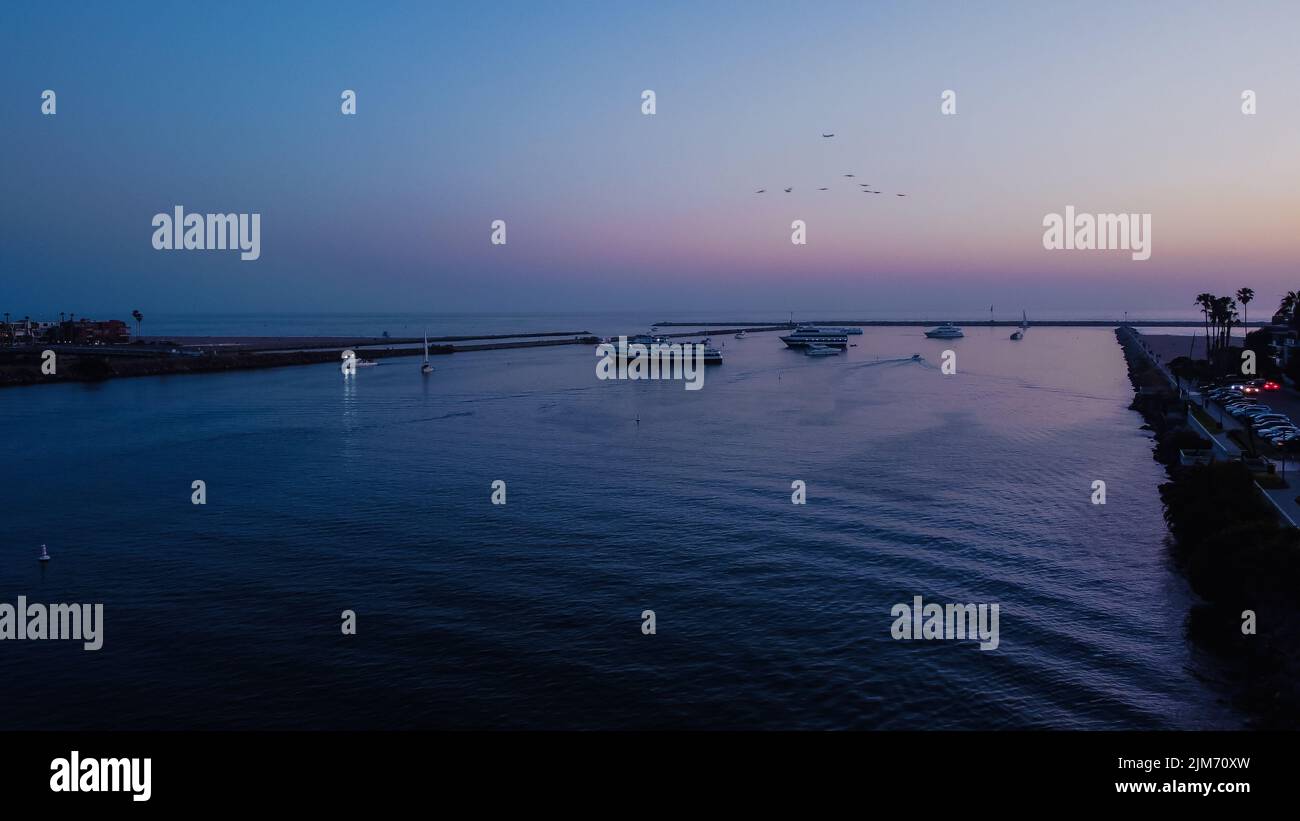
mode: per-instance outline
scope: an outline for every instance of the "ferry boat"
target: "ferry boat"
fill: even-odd
[[[925,332],[925,336],[929,338],[948,339],[962,338],[964,335],[961,329],[950,322]]]
[[[686,340],[674,340],[664,336],[644,334],[627,337],[628,348],[635,344],[642,345],[648,349],[651,345],[667,346],[673,344],[681,345],[684,351],[691,345],[704,344],[703,365],[722,364],[722,355],[719,349],[712,345],[709,337],[699,342],[693,342]],[[629,358],[627,349],[620,350],[617,338],[611,338],[610,342],[615,346],[615,355],[623,359]]]
[[[815,326],[799,325],[793,333],[780,338],[789,348],[805,348],[813,345],[828,346],[838,348],[848,348],[848,336],[837,329],[823,329]]]

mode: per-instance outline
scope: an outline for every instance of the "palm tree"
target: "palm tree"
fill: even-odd
[[[1277,313],[1286,319],[1290,319],[1298,302],[1300,302],[1300,294],[1295,291],[1290,291],[1284,295],[1280,301]]]
[[[1249,334],[1248,323],[1248,312],[1247,307],[1248,303],[1252,301],[1255,295],[1253,289],[1244,286],[1237,291],[1236,296],[1242,307],[1244,318],[1245,334]]]
[[[1214,329],[1214,346],[1216,350],[1220,348],[1222,344],[1222,329],[1226,320],[1227,308],[1227,297],[1214,297],[1210,309],[1210,317],[1211,323]]]
[[[142,313],[137,309],[132,311],[132,317],[137,323],[137,337],[141,336],[141,328],[143,317]]]
[[[1206,340],[1206,358],[1209,359],[1209,341],[1210,337],[1209,324],[1209,316],[1214,300],[1214,296],[1206,291],[1197,296],[1195,302],[1201,309],[1205,318]]]

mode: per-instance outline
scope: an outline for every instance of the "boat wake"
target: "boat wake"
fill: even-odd
[[[893,358],[884,358],[871,361],[854,363],[851,367],[856,368],[864,368],[888,365],[915,365],[930,369],[937,369],[937,366],[927,361],[918,354],[910,356]]]

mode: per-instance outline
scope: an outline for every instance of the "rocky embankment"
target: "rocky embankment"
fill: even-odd
[[[1281,526],[1273,508],[1259,493],[1247,468],[1239,462],[1218,462],[1210,465],[1182,466],[1178,450],[1210,445],[1187,427],[1180,398],[1169,388],[1168,381],[1139,349],[1137,340],[1122,328],[1117,333],[1136,393],[1132,408],[1140,412],[1156,438],[1153,456],[1165,466],[1170,480],[1159,487],[1174,560],[1203,601],[1189,612],[1186,626],[1188,638],[1221,660],[1233,699],[1265,728],[1300,728],[1300,530]]]

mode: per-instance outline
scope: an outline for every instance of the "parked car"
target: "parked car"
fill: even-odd
[[[1244,418],[1253,417],[1265,413],[1271,413],[1271,409],[1259,405],[1254,407],[1243,407],[1235,408],[1230,410],[1231,415],[1237,418]]]
[[[1293,426],[1283,426],[1270,429],[1266,431],[1261,431],[1260,435],[1271,441],[1275,441],[1281,438],[1300,435],[1300,429]]]
[[[1283,414],[1265,414],[1256,417],[1252,420],[1252,424],[1257,427],[1261,427],[1267,424],[1274,424],[1279,423],[1288,424],[1292,424],[1292,420],[1287,416]]]
[[[1262,424],[1254,428],[1254,432],[1258,435],[1267,437],[1273,434],[1296,429],[1292,423],[1286,422],[1277,422],[1276,421]]]

